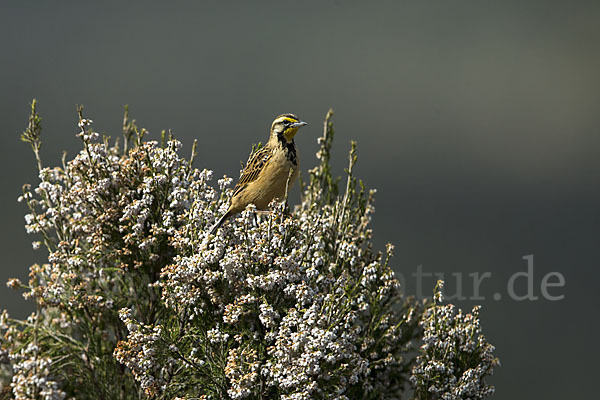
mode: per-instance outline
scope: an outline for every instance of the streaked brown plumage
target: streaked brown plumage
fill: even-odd
[[[294,137],[300,127],[307,124],[293,114],[282,114],[275,118],[271,127],[269,140],[265,146],[252,154],[247,163],[234,190],[229,209],[211,229],[211,234],[216,233],[217,229],[231,216],[245,209],[248,204],[253,203],[258,210],[265,210],[274,198],[284,199],[287,185],[288,191],[297,178],[299,171],[299,161],[294,141]],[[289,171],[293,171],[288,185]]]

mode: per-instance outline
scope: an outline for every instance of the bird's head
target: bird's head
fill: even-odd
[[[279,139],[283,139],[287,142],[291,142],[297,132],[299,128],[308,124],[300,120],[296,115],[292,114],[282,114],[275,118],[272,124],[271,129],[271,136]]]

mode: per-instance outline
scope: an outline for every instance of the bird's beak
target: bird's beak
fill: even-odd
[[[297,122],[290,125],[292,126],[290,127],[297,128],[307,125],[307,123],[302,121]]]

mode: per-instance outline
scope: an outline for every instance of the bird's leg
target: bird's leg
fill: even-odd
[[[254,218],[257,228],[259,224],[258,216],[261,215],[266,215],[270,213],[270,211],[266,210],[255,210],[254,213]]]
[[[284,206],[283,211],[285,215],[289,215],[290,214],[290,210],[288,202],[288,192],[290,187],[290,183],[294,172],[294,168],[290,168],[286,182],[285,195],[283,200],[284,204]]]

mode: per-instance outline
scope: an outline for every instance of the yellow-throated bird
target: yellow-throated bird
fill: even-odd
[[[265,146],[252,154],[241,174],[233,194],[228,211],[224,214],[212,228],[210,233],[214,234],[221,225],[231,216],[245,209],[248,204],[253,203],[258,210],[265,210],[274,198],[284,199],[286,188],[289,190],[299,174],[299,162],[298,153],[295,146],[294,138],[299,128],[307,124],[293,114],[282,114],[275,118],[271,126],[269,141]]]

